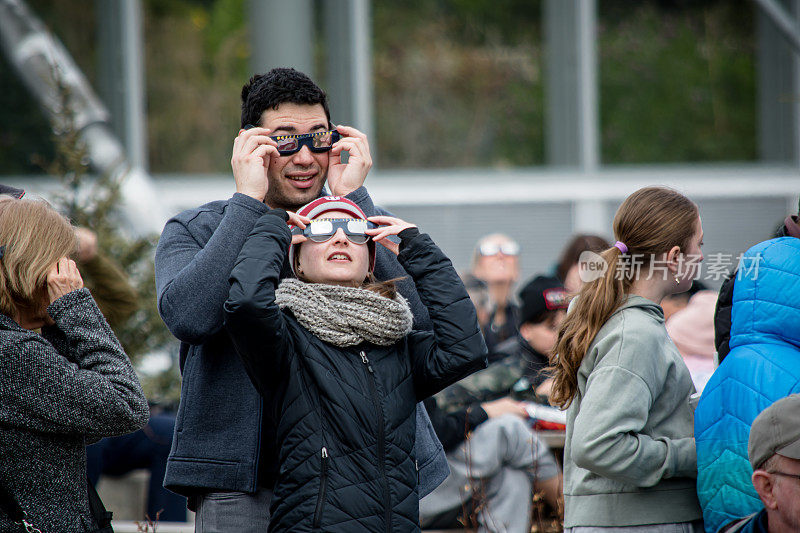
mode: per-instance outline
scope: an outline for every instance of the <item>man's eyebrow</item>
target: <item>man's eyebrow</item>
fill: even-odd
[[[280,132],[286,134],[297,134],[297,128],[293,125],[282,125],[275,128],[272,132]],[[325,123],[318,123],[310,128],[308,132],[324,131],[328,131],[328,125]]]
[[[291,134],[295,133],[297,130],[294,126],[290,125],[282,125],[273,129],[273,132],[282,132],[286,133]]]

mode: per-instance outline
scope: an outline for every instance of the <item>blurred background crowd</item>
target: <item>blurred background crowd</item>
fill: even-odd
[[[368,134],[376,165],[366,183],[377,203],[428,231],[456,265],[472,295],[492,357],[499,361],[522,340],[542,355],[554,341],[555,315],[541,315],[547,289],[563,286],[569,295],[579,289],[578,260],[582,252],[605,250],[612,240],[610,220],[623,197],[645,184],[675,186],[697,202],[705,231],[705,264],[692,291],[664,302],[667,327],[701,390],[714,368],[713,315],[718,288],[745,249],[776,234],[787,214],[797,212],[800,171],[800,0],[650,0],[632,3],[621,0],[411,0],[397,3],[384,0],[262,0],[32,0],[2,3],[0,74],[0,181],[46,197],[80,226],[80,266],[102,310],[102,283],[112,284],[108,318],[140,372],[146,395],[158,412],[172,412],[178,405],[177,344],[160,321],[155,306],[152,264],[153,247],[167,214],[232,195],[231,144],[239,127],[241,85],[254,73],[289,65],[309,73],[331,95],[333,122],[356,126]],[[60,110],[45,106],[31,86],[53,78],[21,75],[15,66],[23,44],[11,13],[20,4],[61,42],[106,112],[100,120],[123,148],[127,170],[105,175],[80,124],[54,121]],[[52,89],[66,106],[74,95],[71,77],[65,75]],[[119,186],[129,173],[139,172],[141,191]]]

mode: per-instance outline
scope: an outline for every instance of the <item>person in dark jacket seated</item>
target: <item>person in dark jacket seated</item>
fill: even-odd
[[[549,365],[548,354],[556,341],[558,328],[565,315],[569,296],[558,279],[544,276],[537,276],[526,284],[519,292],[520,310],[520,320],[518,332],[514,336],[500,344],[491,356],[489,367],[462,380],[441,393],[438,397],[446,410],[468,407],[472,403],[489,401],[508,396],[521,400],[539,401],[548,395],[552,381],[544,371]]]
[[[560,514],[562,507],[562,477],[554,455],[529,427],[524,403],[508,398],[474,404],[448,413],[437,406],[435,399],[429,398],[424,403],[436,432],[446,451],[451,474],[444,483],[420,501],[420,516],[423,527],[443,529],[480,526],[480,531],[497,532],[529,532],[531,528],[531,510],[535,489],[553,509]]]
[[[260,218],[244,244],[231,275],[230,295],[224,306],[226,327],[253,383],[262,394],[271,394],[277,428],[280,470],[271,503],[269,531],[419,531],[418,467],[414,461],[415,404],[486,364],[487,352],[472,303],[452,264],[427,236],[407,222],[388,216],[367,217],[357,205],[341,196],[317,198],[294,213],[272,209]],[[406,300],[396,292],[393,281],[375,282],[371,275],[377,242],[398,254],[399,262],[414,281],[433,323],[433,332],[412,330],[412,315]],[[287,255],[296,278],[281,280],[281,268]],[[399,237],[399,245],[388,238]]]

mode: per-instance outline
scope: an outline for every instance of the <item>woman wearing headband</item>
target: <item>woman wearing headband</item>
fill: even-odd
[[[574,533],[621,531],[663,532],[670,531],[702,531],[701,513],[696,494],[697,467],[690,397],[695,391],[690,374],[666,331],[660,301],[667,295],[688,290],[703,256],[701,250],[703,234],[696,204],[672,189],[649,187],[633,193],[620,206],[614,220],[615,245],[601,254],[605,267],[594,280],[586,280],[560,328],[556,346],[550,359],[555,374],[551,402],[567,410],[567,429],[564,456],[565,529]]]
[[[66,533],[97,531],[104,516],[93,516],[87,484],[85,447],[87,443],[101,437],[132,432],[145,425],[149,416],[148,405],[130,362],[83,283],[74,261],[68,258],[76,246],[74,231],[67,220],[42,201],[6,198],[0,199],[0,458],[0,531],[33,531]]]
[[[225,306],[226,326],[254,384],[264,395],[270,394],[274,411],[267,414],[276,424],[280,469],[271,504],[270,531],[419,531],[417,483],[418,467],[414,458],[415,404],[486,364],[486,349],[470,299],[451,263],[428,237],[411,224],[391,216],[366,217],[357,205],[342,197],[322,197],[301,208],[296,214],[274,209],[262,216],[245,242],[231,276],[231,291]],[[434,332],[412,331],[412,313],[391,282],[377,282],[372,275],[376,242],[399,254],[398,260],[412,278],[433,322]],[[286,258],[296,277],[279,281]],[[388,238],[399,237],[399,245]]]

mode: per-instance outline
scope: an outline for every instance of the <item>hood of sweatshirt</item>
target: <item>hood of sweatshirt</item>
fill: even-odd
[[[789,345],[800,350],[800,274],[800,239],[792,237],[782,237],[758,243],[742,255],[734,285],[730,348],[747,344],[766,343]]]

